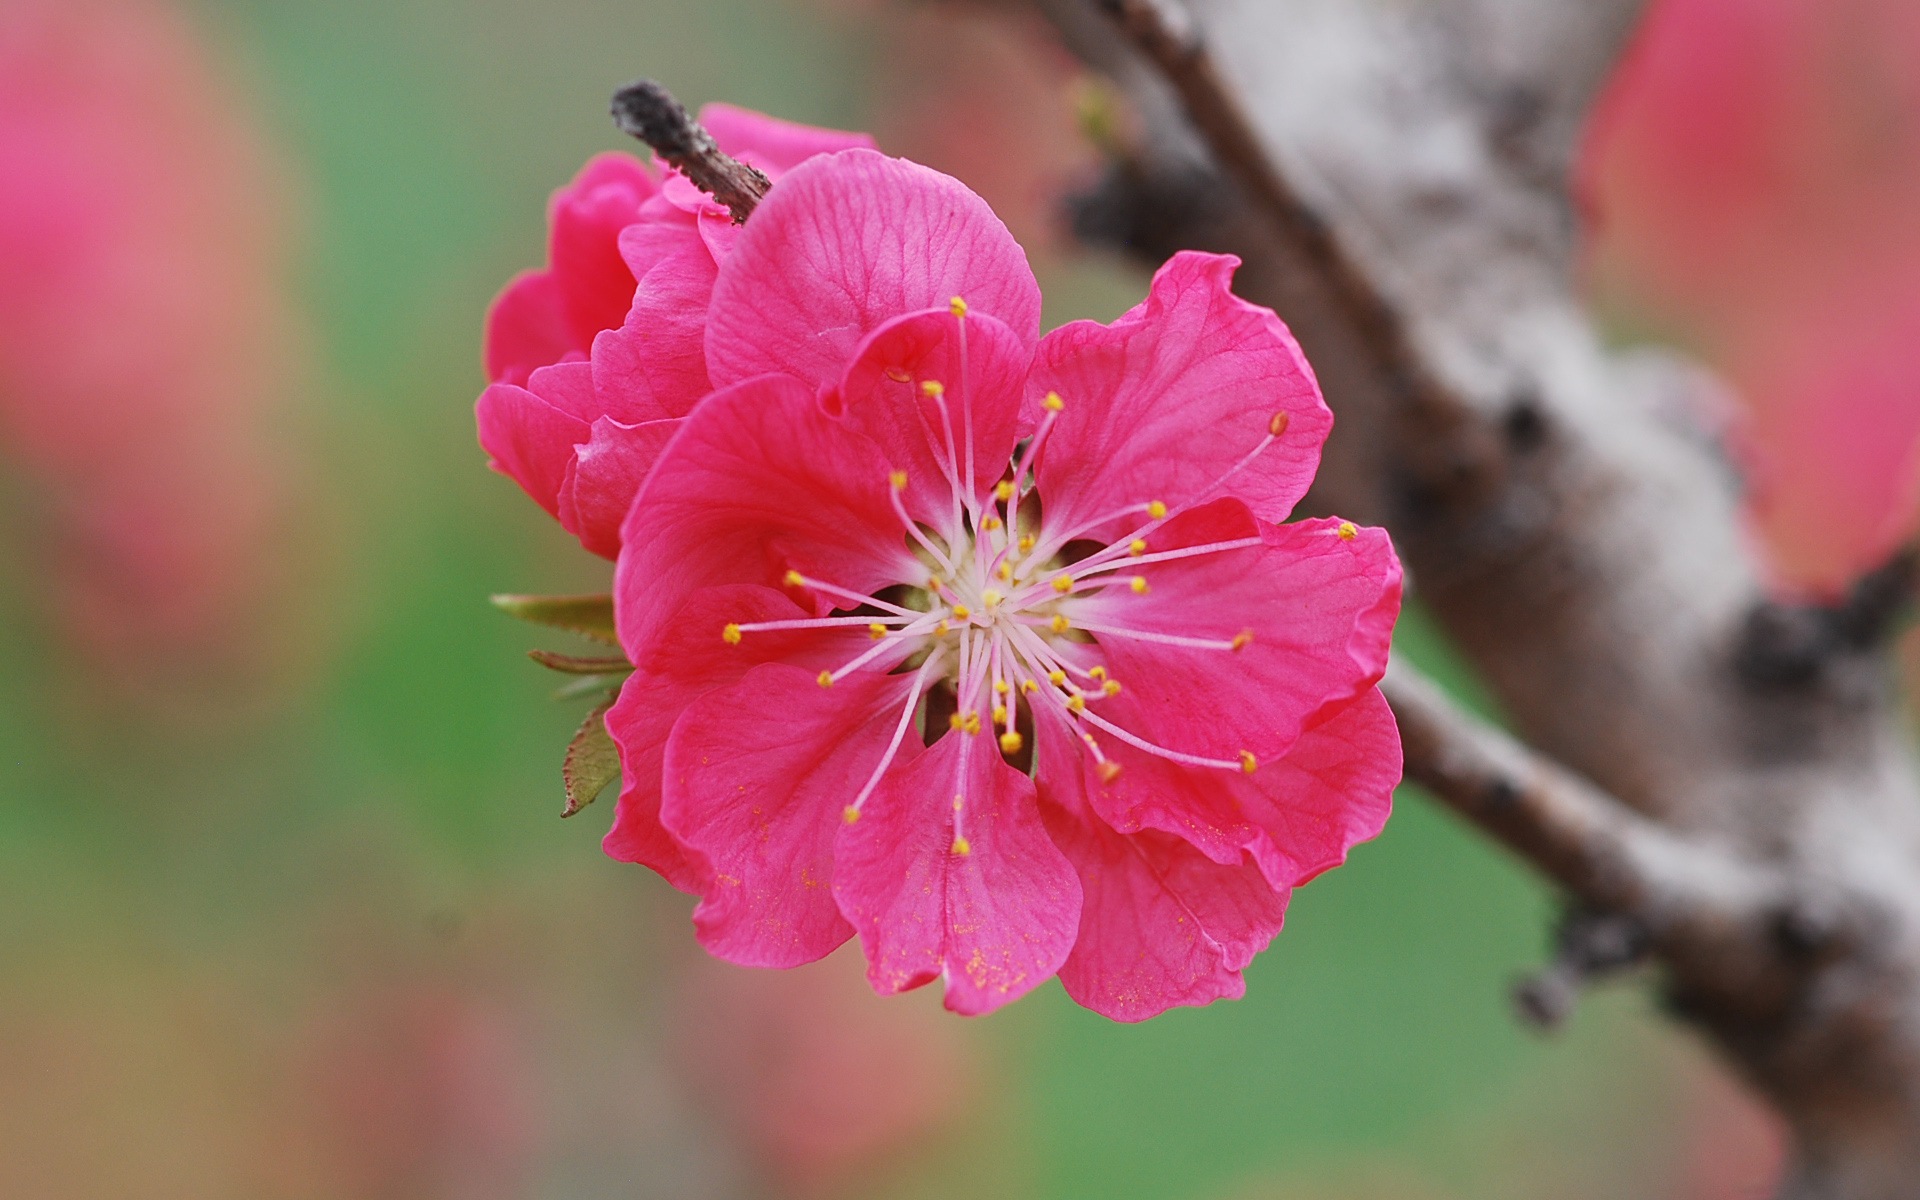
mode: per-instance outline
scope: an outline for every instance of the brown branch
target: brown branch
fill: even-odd
[[[1596,911],[1632,917],[1662,941],[1749,924],[1777,898],[1761,874],[1709,846],[1676,835],[1497,728],[1469,715],[1420,672],[1396,658],[1381,685],[1401,729],[1407,777]]]
[[[1189,13],[1169,0],[1096,0],[1139,51],[1156,66],[1178,96],[1189,119],[1206,142],[1215,162],[1237,182],[1263,213],[1299,250],[1308,268],[1325,283],[1350,326],[1358,331],[1408,399],[1447,409],[1456,406],[1416,352],[1400,310],[1384,296],[1334,228],[1324,220],[1276,166],[1204,44]]]
[[[724,153],[713,138],[663,86],[651,80],[641,79],[620,88],[612,97],[611,111],[617,126],[625,133],[646,143],[658,156],[686,175],[693,183],[730,210],[735,224],[744,223],[772,186],[768,177],[758,170]]]

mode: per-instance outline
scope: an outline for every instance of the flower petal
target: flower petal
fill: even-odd
[[[1152,831],[1127,835],[1114,831],[1092,810],[1081,789],[1082,773],[1072,735],[1051,719],[1042,727],[1038,784],[1046,829],[1078,873],[1085,896],[1073,951],[1060,971],[1061,982],[1075,1002],[1118,1021],[1141,1021],[1175,1006],[1200,1005],[1245,994],[1241,970],[1281,930],[1289,893],[1271,888],[1254,865],[1217,865],[1177,837]]]
[[[1325,519],[1276,526],[1253,518],[1240,501],[1224,498],[1175,517],[1148,538],[1153,551],[1258,537],[1259,545],[1143,565],[1135,573],[1146,582],[1144,595],[1119,585],[1075,601],[1074,620],[1094,632],[1098,657],[1125,689],[1113,704],[1145,725],[1130,730],[1178,751],[1232,760],[1244,749],[1266,762],[1285,752],[1316,713],[1327,705],[1343,705],[1378,681],[1384,672],[1401,590],[1401,570],[1385,532]],[[1252,639],[1239,650],[1195,648],[1127,637],[1128,632],[1230,642],[1246,631]]]
[[[634,498],[664,446],[679,427],[678,419],[652,420],[629,426],[605,417],[593,421],[587,442],[574,448],[574,461],[559,492],[557,516],[563,526],[578,537],[588,551],[612,560],[618,557],[620,528]]]
[[[1350,848],[1379,834],[1391,811],[1392,793],[1402,774],[1401,746],[1393,716],[1378,688],[1370,688],[1351,704],[1318,715],[1282,759],[1261,763],[1254,774],[1190,768],[1158,759],[1109,738],[1101,738],[1102,751],[1122,770],[1105,782],[1083,769],[1082,781],[1094,809],[1122,833],[1151,829],[1179,836],[1215,862],[1237,867],[1249,853],[1273,888],[1297,887],[1346,860]]]
[[[559,516],[559,496],[573,465],[576,445],[589,439],[589,424],[526,388],[508,383],[497,383],[487,388],[476,404],[476,419],[480,444],[490,457],[490,467],[516,480],[527,494],[551,515]]]
[[[570,185],[556,193],[551,204],[549,262],[564,295],[569,320],[575,330],[578,348],[584,350],[598,331],[620,325],[632,297],[635,280],[619,249],[620,232],[639,219],[641,205],[659,189],[647,168],[630,154],[611,152],[597,155],[585,165]]]
[[[780,592],[752,585],[705,588],[692,594],[667,623],[668,636],[657,640],[636,666],[607,717],[607,726],[621,755],[623,782],[613,825],[602,846],[612,858],[647,865],[683,891],[701,892],[704,881],[697,865],[660,823],[662,768],[667,740],[681,713],[702,694],[736,684],[755,666],[778,661],[801,668],[811,679],[820,669],[838,666],[868,647],[864,629],[758,631],[731,645],[722,636],[726,625],[795,619],[811,615]]]
[[[983,1014],[1016,999],[1055,974],[1068,955],[1080,917],[1080,884],[1040,822],[1031,780],[1005,763],[989,739],[950,733],[910,763],[892,768],[854,822],[842,824],[835,846],[833,893],[863,942],[875,991],[891,995],[945,977],[947,1008],[967,1015]],[[966,838],[966,853],[956,852],[956,837]],[[967,798],[956,819],[956,795]]]
[[[859,671],[827,690],[803,669],[773,662],[754,668],[736,685],[710,692],[684,710],[667,742],[663,773],[662,823],[702,866],[703,898],[693,917],[702,943],[712,954],[743,965],[789,967],[822,958],[852,933],[831,894],[834,838],[846,807],[880,761],[912,684],[911,677]]]
[[[1238,258],[1183,251],[1158,270],[1147,300],[1108,326],[1082,320],[1054,330],[1040,344],[1028,390],[1031,405],[1051,390],[1066,401],[1036,466],[1036,483],[1047,504],[1049,525],[1074,528],[1114,510],[1158,500],[1172,507],[1197,499],[1263,441],[1276,414],[1286,413],[1286,427],[1276,442],[1235,474],[1217,494],[1241,498],[1262,519],[1283,521],[1311,483],[1333,418],[1295,338],[1272,311],[1233,296],[1228,287]]]
[[[716,283],[707,347],[708,372],[717,387],[772,371],[792,374],[817,387],[837,382],[863,337],[893,317],[946,304],[955,295],[1007,324],[1027,345],[1037,340],[1040,294],[1022,249],[985,202],[954,179],[916,164],[858,149],[812,158],[783,177],[742,229]]]
[[[598,334],[592,345],[592,367],[595,392],[604,414],[628,424],[685,415],[710,389],[705,365],[704,346],[708,307],[716,272],[712,257],[690,230],[681,230],[683,245],[657,258],[632,294],[632,305],[619,327]]]
[[[972,462],[972,495],[981,499],[1004,474],[1019,434],[1020,398],[1031,352],[1005,324],[987,315],[956,316],[944,306],[888,320],[863,342],[836,391],[826,398],[827,411],[841,415],[847,427],[872,437],[893,467],[908,472],[907,508],[917,519],[943,530],[952,521],[953,490],[947,470],[951,445],[955,476],[964,476]],[[939,400],[927,394],[920,385],[931,380],[945,389]]]
[[[716,101],[700,108],[699,119],[725,152],[734,156],[750,156],[758,167],[773,172],[786,172],[815,155],[855,148],[877,149],[869,134],[821,128],[778,119],[761,113]]]
[[[515,276],[494,300],[485,318],[484,365],[489,380],[523,385],[533,370],[585,351],[585,345],[576,345],[574,331],[558,284],[550,270],[530,270]]]
[[[779,587],[788,569],[861,593],[925,574],[906,549],[904,531],[887,495],[887,465],[877,446],[821,411],[810,388],[789,377],[765,376],[713,394],[696,408],[661,455],[626,520],[614,586],[621,642],[631,656],[644,655],[660,621],[697,588],[726,583],[753,583]],[[845,604],[821,599],[820,612]]]

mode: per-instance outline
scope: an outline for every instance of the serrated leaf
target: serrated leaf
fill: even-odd
[[[622,675],[631,671],[633,666],[623,657],[575,656],[540,649],[528,650],[528,656],[536,662],[552,670],[568,674],[581,675]]]
[[[619,645],[614,622],[612,597],[605,594],[592,595],[548,596],[507,594],[491,596],[491,602],[503,611],[521,620],[569,631],[612,646]]]
[[[571,816],[592,803],[605,787],[621,777],[617,751],[604,725],[604,717],[614,701],[610,697],[591,711],[580,726],[566,752],[562,771],[566,794],[566,807],[561,816]]]

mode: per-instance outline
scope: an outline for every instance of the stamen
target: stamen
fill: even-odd
[[[1113,556],[1111,547],[1075,565],[1072,569],[1075,580],[1084,580],[1094,575],[1117,570],[1124,566],[1135,567],[1151,563],[1170,561],[1263,545],[1263,538],[1253,536],[1146,554],[1144,541],[1136,539],[1127,549],[1132,561],[1124,562]],[[1141,546],[1141,552],[1135,553],[1132,546]]]
[[[1136,575],[1129,580],[1129,587],[1132,592],[1138,595],[1144,595],[1151,589],[1146,577]]]
[[[889,624],[907,621],[907,617],[892,617],[881,620],[870,616],[858,615],[817,618],[793,619],[727,625],[722,637],[730,644],[738,644],[742,633],[824,628],[865,625],[870,629],[879,628],[883,637]]]
[[[920,618],[923,614],[878,598],[807,577],[794,570],[788,570],[783,580],[788,587],[804,587],[814,591],[847,599],[857,605],[871,605],[893,614],[914,619]]]
[[[1129,543],[1128,550],[1130,555],[1137,557],[1145,554],[1148,548],[1147,542],[1144,539],[1136,538]]]
[[[1000,747],[1004,754],[1011,755],[1018,754],[1023,747],[1023,738],[1019,732],[1010,730],[1000,735],[999,742]]]
[[[1192,637],[1087,622],[1083,620],[1077,626],[1082,630],[1116,637],[1191,648],[1229,651],[1241,648],[1233,641]]]
[[[1079,718],[1090,723],[1138,749],[1161,758],[1186,765],[1231,770],[1246,771],[1245,762],[1249,756],[1244,750],[1239,760],[1221,760],[1178,752],[1141,738],[1106,720],[1089,709],[1078,713]]]
[[[872,793],[897,754],[930,676],[943,657],[944,649],[937,646],[922,664],[909,691],[906,703],[886,751],[870,777],[851,803],[843,811],[843,817],[849,823],[856,821],[865,802]]]
[[[1351,521],[1344,521],[1337,527],[1336,534],[1342,541],[1353,541],[1357,536],[1357,527]]]

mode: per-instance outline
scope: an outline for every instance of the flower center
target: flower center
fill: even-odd
[[[925,575],[870,596],[789,570],[786,585],[832,599],[836,614],[820,618],[726,625],[723,635],[730,644],[760,630],[866,625],[874,645],[837,668],[819,672],[818,683],[827,688],[858,670],[911,673],[911,683],[885,756],[843,814],[854,822],[919,718],[922,735],[933,711],[944,707],[950,731],[966,739],[963,750],[988,733],[1008,760],[1018,758],[1042,708],[1077,735],[1103,781],[1111,782],[1121,770],[1102,749],[1096,731],[1151,755],[1190,767],[1253,772],[1259,763],[1248,750],[1225,760],[1186,753],[1152,742],[1101,714],[1101,703],[1121,694],[1125,683],[1110,673],[1101,644],[1106,639],[1132,639],[1206,652],[1238,653],[1253,641],[1249,630],[1228,639],[1171,633],[1130,625],[1112,600],[1147,602],[1153,587],[1141,568],[1157,563],[1259,546],[1259,536],[1167,549],[1155,544],[1167,521],[1207,500],[1285,433],[1287,413],[1274,413],[1264,438],[1214,484],[1173,509],[1159,499],[1133,504],[1066,528],[1045,529],[1032,471],[1065,405],[1055,393],[1045,397],[1041,422],[984,501],[961,481],[973,480],[972,414],[963,377],[957,422],[941,381],[919,380],[918,391],[935,408],[952,508],[946,534],[916,523],[903,503],[908,474],[895,470],[889,479],[892,505]],[[961,822],[966,802],[964,752],[954,802],[956,855],[970,853]],[[1119,526],[1128,534],[1104,544],[1093,535]],[[956,297],[953,314],[964,319],[965,305]]]

